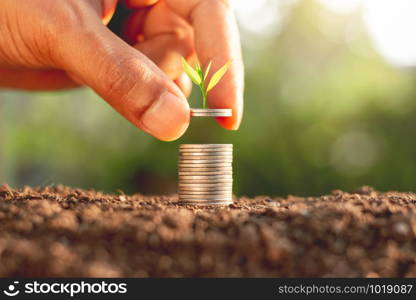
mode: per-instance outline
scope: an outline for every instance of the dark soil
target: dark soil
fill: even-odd
[[[416,194],[392,192],[381,193],[366,187],[352,193],[337,191],[319,198],[290,196],[286,199],[265,197],[235,199],[235,204],[224,208],[193,208],[176,205],[177,197],[108,195],[97,192],[70,188],[62,186],[15,190],[3,185],[0,189],[0,276],[77,276],[106,277],[124,276],[147,277],[218,276],[222,277],[287,276],[353,276],[416,276]]]

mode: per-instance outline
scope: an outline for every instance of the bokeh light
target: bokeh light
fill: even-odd
[[[366,25],[377,51],[387,59],[391,63],[398,66],[407,67],[416,65],[416,39],[414,38],[416,25],[416,20],[415,16],[416,8],[416,2],[412,0],[399,0],[395,1],[385,0],[339,0],[335,1],[327,0],[320,0],[327,8],[336,13],[347,14],[361,9],[363,19]]]

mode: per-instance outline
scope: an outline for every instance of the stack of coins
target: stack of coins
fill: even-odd
[[[231,117],[232,115],[232,109],[198,109],[192,108],[191,111],[191,116],[194,117]]]
[[[184,204],[203,205],[228,205],[232,203],[232,168],[233,148],[233,144],[182,144],[179,149],[179,185],[178,190],[180,203]]]

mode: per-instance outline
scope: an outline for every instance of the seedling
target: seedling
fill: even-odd
[[[201,104],[205,110],[207,107],[207,96],[208,92],[214,88],[225,74],[230,66],[232,61],[229,61],[218,70],[211,78],[209,83],[206,82],[206,80],[211,68],[212,62],[209,63],[205,71],[202,70],[201,66],[197,63],[193,69],[183,57],[182,62],[184,70],[188,76],[200,89],[202,96],[203,103]]]

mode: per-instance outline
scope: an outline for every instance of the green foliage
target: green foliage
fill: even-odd
[[[206,80],[212,65],[212,61],[211,60],[207,67],[206,72],[205,70],[204,80]]]
[[[224,76],[228,69],[231,64],[231,61],[229,61],[216,72],[212,77],[209,83],[207,88],[207,92],[208,92],[214,88],[218,83],[223,76]]]
[[[208,65],[204,72],[199,64],[196,64],[195,68],[192,68],[184,58],[182,58],[183,69],[191,80],[199,87],[202,95],[203,101],[203,108],[207,108],[207,93],[214,88],[225,74],[231,65],[231,61],[229,61],[223,66],[215,73],[213,75],[209,83],[207,85],[206,80],[208,76],[212,65],[212,60]]]
[[[184,70],[188,76],[195,84],[200,85],[202,81],[200,74],[189,65],[186,60],[182,58],[182,62]]]

